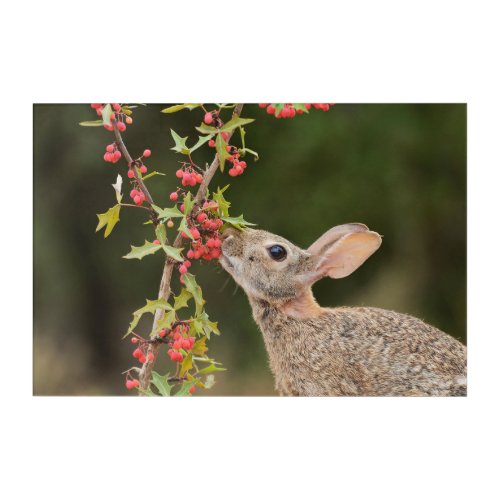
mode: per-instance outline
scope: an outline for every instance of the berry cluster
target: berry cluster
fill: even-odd
[[[304,110],[300,108],[296,108],[295,104],[289,103],[285,103],[282,108],[276,116],[275,114],[277,109],[275,104],[261,103],[259,105],[260,108],[266,108],[267,113],[274,115],[278,118],[292,118],[296,116],[296,114],[303,114]],[[308,103],[303,105],[308,111],[313,107],[320,110],[328,111],[332,104],[322,103]]]
[[[127,378],[125,384],[126,388],[129,390],[131,390],[140,386],[140,381],[134,378]]]
[[[117,149],[116,143],[113,143],[106,146],[106,151],[104,154],[104,161],[112,163],[115,163],[119,161],[122,155],[118,148]]]
[[[181,183],[184,187],[189,186],[194,186],[198,183],[199,185],[203,181],[203,177],[201,173],[200,173],[195,170],[195,166],[191,163],[187,162],[182,162],[181,168],[176,171],[176,177],[181,179]],[[170,198],[172,199],[173,192]]]
[[[230,155],[227,159],[232,165],[228,172],[230,176],[234,177],[242,174],[247,166],[247,162],[239,160],[240,154],[237,147],[229,145],[226,146],[226,150]],[[229,133],[225,132],[221,132],[221,135],[226,144],[229,139]],[[215,148],[216,144],[214,140],[210,140],[208,143],[209,147]]]
[[[175,362],[182,362],[187,352],[191,350],[195,343],[195,337],[189,335],[190,326],[186,323],[181,323],[172,328],[168,334],[169,340],[168,344],[170,348],[167,353],[171,360]],[[159,334],[161,338],[167,336],[167,330],[163,329]]]
[[[117,103],[110,104],[114,110],[111,114],[110,117],[111,120],[116,120],[116,124],[117,128],[120,132],[124,132],[126,129],[126,125],[129,125],[133,123],[133,119],[125,114],[122,110],[122,106]],[[91,104],[91,106],[96,112],[97,116],[101,116],[105,104]],[[103,124],[104,128],[110,131],[114,130],[112,124]]]

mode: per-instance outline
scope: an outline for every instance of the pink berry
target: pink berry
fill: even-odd
[[[135,177],[135,173],[133,169],[129,169],[127,173],[128,178],[132,179],[133,178]]]
[[[153,361],[154,359],[154,354],[152,353],[148,353],[147,357],[148,361]]]
[[[132,337],[131,339],[131,343],[135,344],[139,342],[139,339],[136,337]]]
[[[185,265],[181,265],[180,267],[179,265],[179,271],[182,275],[183,274],[187,273],[187,267]]]
[[[207,112],[204,117],[204,122],[207,124],[211,124],[213,122],[213,118],[212,113],[208,112]]]
[[[185,260],[183,264],[186,268],[192,267],[191,266],[191,262],[189,260]]]
[[[134,350],[132,354],[133,357],[139,359],[142,355],[143,357],[143,351],[139,348],[138,348]]]
[[[139,190],[138,192],[137,189],[132,189],[130,192],[130,197],[133,198],[137,195],[139,194]]]
[[[191,234],[195,240],[198,240],[200,237],[200,233],[198,229],[197,228],[193,228],[190,230]]]
[[[195,387],[193,384],[193,386],[189,388],[188,392],[191,394],[193,394],[195,391]]]
[[[134,203],[138,205],[139,204],[143,201],[141,196],[139,195],[135,195],[133,199]]]
[[[187,253],[187,257],[190,259],[193,259],[195,257],[195,253],[194,251],[190,249]]]
[[[153,242],[153,244],[158,245],[160,244],[160,241],[157,239],[156,238]]]
[[[270,103],[268,107],[267,105],[267,113],[270,114],[274,114],[276,110],[276,108],[271,104]]]
[[[126,126],[125,123],[121,122],[118,122],[116,126],[117,126],[117,128],[120,132],[124,132],[126,130]]]
[[[142,355],[139,359],[139,362],[143,364],[147,361],[147,360],[146,356]]]
[[[202,212],[197,215],[197,220],[199,223],[203,223],[209,217],[203,212]]]
[[[135,381],[133,380],[127,380],[125,385],[128,390],[131,390],[135,388],[136,386]]]
[[[221,132],[221,135],[224,141],[226,142],[228,141],[230,136],[228,132]]]
[[[209,147],[214,148],[216,144],[214,140],[209,140],[208,143]]]
[[[112,153],[114,150],[114,145],[112,144],[106,146],[106,151],[110,153]]]
[[[115,111],[119,111],[121,107],[120,108],[120,104],[114,103],[116,104],[112,104],[112,106]]]
[[[147,158],[151,156],[151,150],[148,149],[144,150],[143,155],[143,156]]]
[[[182,169],[178,169],[176,172],[176,177],[179,178],[183,178],[184,172]]]
[[[178,197],[178,193],[176,192],[172,192],[169,197],[171,201],[177,201]]]
[[[147,173],[147,167],[145,165],[141,165],[140,170],[141,173],[143,174]]]
[[[122,155],[120,151],[116,150],[113,154],[113,158],[114,162],[116,162],[120,159]]]

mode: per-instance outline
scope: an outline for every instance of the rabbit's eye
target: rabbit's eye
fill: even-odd
[[[279,245],[274,245],[270,247],[269,246],[268,251],[272,259],[276,261],[282,261],[286,258],[287,254],[285,248]]]

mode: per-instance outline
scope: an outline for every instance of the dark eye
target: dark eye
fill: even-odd
[[[282,261],[286,258],[287,254],[285,248],[279,245],[274,245],[270,247],[269,246],[268,251],[272,259],[276,261]]]

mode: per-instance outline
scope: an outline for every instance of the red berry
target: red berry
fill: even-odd
[[[270,103],[268,107],[267,105],[267,113],[270,114],[274,114],[276,110],[276,108],[271,104]]]
[[[153,242],[153,244],[158,245],[160,244],[160,241],[157,239],[156,238]]]
[[[187,273],[187,267],[184,265],[180,265],[179,267],[179,271],[182,275],[183,274]]]
[[[140,348],[136,348],[132,353],[133,357],[139,359],[142,355],[143,357],[143,352]]]
[[[189,350],[191,347],[191,345],[188,339],[184,339],[181,341],[182,347],[185,350]]]
[[[144,364],[147,360],[146,355],[145,357],[144,355],[140,357],[139,360],[140,363]]]
[[[125,123],[121,122],[118,122],[116,126],[117,126],[117,128],[120,132],[124,132],[126,130],[126,126]]]
[[[198,240],[200,238],[200,234],[198,229],[197,228],[193,228],[190,230],[191,234],[195,240]]]
[[[133,199],[134,203],[138,205],[139,204],[143,201],[141,196],[139,195],[135,195]]]
[[[209,140],[208,143],[209,147],[214,148],[215,146],[216,145],[214,140]]]
[[[260,108],[265,108],[267,105],[267,103],[260,103],[258,104]]]
[[[139,339],[136,337],[132,337],[131,340],[132,343],[135,344],[139,342]]]
[[[169,197],[171,201],[177,201],[178,197],[178,193],[176,192],[172,192]]]
[[[147,158],[151,156],[151,151],[148,149],[146,149],[145,151],[144,149],[143,156]]]
[[[120,159],[122,155],[120,151],[116,150],[113,154],[113,158],[114,162],[116,162]]]
[[[154,359],[154,354],[152,353],[148,353],[147,358],[149,361],[153,361]]]
[[[234,168],[230,168],[228,172],[230,176],[234,177],[238,175],[235,169]]]
[[[137,387],[136,382],[139,382],[134,379],[130,379],[132,380],[127,380],[125,385],[128,390],[131,390]]]
[[[200,184],[201,184],[202,180],[203,182],[203,177],[200,173],[196,173],[195,176],[196,182]]]
[[[161,338],[165,337],[167,332],[166,333],[166,329],[162,329],[159,333],[159,335]]]
[[[200,223],[202,223],[209,218],[208,217],[205,212],[200,212],[197,217],[197,221]]]
[[[193,394],[195,391],[195,387],[194,385],[190,387],[189,390],[188,390],[190,394]]]
[[[221,253],[221,252],[219,248],[215,248],[211,250],[210,254],[211,258],[216,258],[220,257]]]
[[[228,132],[221,132],[221,135],[224,141],[226,142],[228,141],[230,136]]]
[[[176,172],[176,177],[178,178],[182,178],[184,174],[184,171],[182,169],[178,169]]]
[[[113,158],[113,154],[108,152],[107,152],[103,155],[104,161],[108,162],[112,162]]]
[[[130,192],[130,197],[133,198],[140,193],[138,192],[140,191],[135,190],[137,189],[132,189]]]
[[[186,268],[192,267],[191,266],[191,262],[189,260],[185,260],[183,264]]]
[[[140,170],[141,173],[143,174],[147,173],[147,167],[145,165],[141,165]]]
[[[211,112],[207,112],[204,117],[204,122],[207,124],[211,124],[213,121],[213,117]]]
[[[91,104],[91,108],[96,109],[100,108],[102,107],[102,103],[98,104]]]
[[[106,146],[106,151],[110,153],[112,153],[114,150],[114,145],[112,144]]]
[[[193,259],[195,255],[194,251],[190,249],[187,253],[187,257],[190,259]]]
[[[112,106],[115,111],[119,111],[121,107],[120,108],[120,104],[116,103],[115,103],[113,104],[112,105]]]
[[[133,169],[129,169],[127,173],[128,178],[130,178],[130,179],[135,177],[135,173]]]

